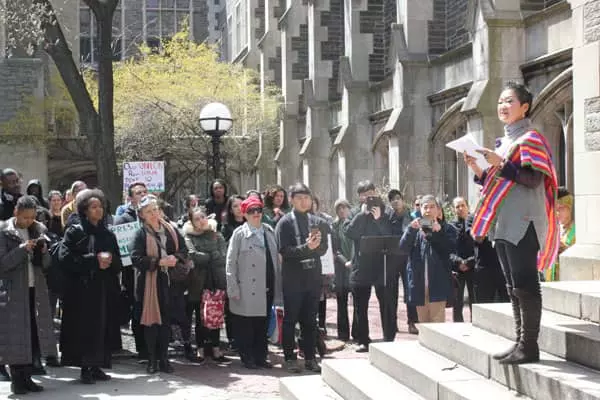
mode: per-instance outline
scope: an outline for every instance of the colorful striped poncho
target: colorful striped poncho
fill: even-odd
[[[521,167],[529,167],[544,174],[545,200],[545,209],[548,220],[548,231],[546,237],[546,243],[540,243],[540,251],[538,255],[538,270],[542,271],[552,266],[557,256],[559,247],[559,230],[555,211],[555,207],[558,183],[555,169],[551,157],[551,150],[545,137],[535,130],[530,130],[515,142],[507,153],[506,159]],[[488,169],[478,205],[476,209],[471,232],[474,237],[485,237],[495,224],[499,209],[501,208],[504,200],[516,183],[499,175],[502,168],[493,166]]]

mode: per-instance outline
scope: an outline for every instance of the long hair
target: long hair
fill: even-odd
[[[285,209],[289,209],[289,203],[287,191],[283,187],[279,185],[274,185],[270,187],[265,191],[264,202],[265,206],[271,209],[275,207],[273,202],[275,197],[278,192],[283,192],[284,198],[283,202],[280,208]]]
[[[227,224],[232,223],[235,221],[235,217],[232,210],[232,207],[235,200],[240,200],[242,201],[246,199],[243,196],[239,195],[233,195],[228,198],[225,208],[225,214],[223,222],[222,220],[222,225],[229,225]]]

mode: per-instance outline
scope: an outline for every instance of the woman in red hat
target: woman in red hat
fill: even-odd
[[[263,214],[263,202],[254,196],[242,201],[241,209],[246,221],[243,225],[237,228],[230,239],[226,262],[227,288],[230,309],[235,318],[234,331],[242,362],[246,368],[252,369],[273,367],[267,358],[267,341],[268,317],[273,303],[281,303],[281,268],[277,254],[277,246],[274,231],[269,225],[261,222]]]

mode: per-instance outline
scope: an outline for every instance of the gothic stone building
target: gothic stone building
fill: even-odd
[[[600,168],[600,58],[600,0],[286,0],[227,0],[223,45],[224,58],[260,71],[262,83],[273,82],[281,87],[285,101],[282,115],[279,144],[273,153],[277,171],[271,173],[272,158],[258,163],[257,177],[275,174],[279,183],[287,185],[299,180],[306,182],[330,204],[337,198],[354,198],[357,181],[368,179],[404,190],[409,197],[423,192],[444,196],[466,195],[473,204],[479,193],[459,156],[445,147],[448,142],[468,132],[487,147],[493,147],[495,137],[502,135],[502,127],[496,116],[496,103],[503,84],[510,79],[525,82],[535,93],[531,119],[551,141],[561,183],[576,193],[578,244],[566,253],[564,279],[582,272],[587,278],[600,278],[600,229],[594,221],[600,220],[600,180],[591,177]],[[581,272],[574,265],[588,266]],[[574,275],[565,272],[571,266]]]

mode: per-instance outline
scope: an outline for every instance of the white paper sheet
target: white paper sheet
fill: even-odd
[[[485,169],[491,165],[485,160],[484,156],[476,151],[477,150],[485,149],[477,143],[470,133],[468,133],[463,136],[457,139],[446,144],[447,147],[454,150],[458,153],[462,154],[466,152],[469,156],[475,157],[477,163],[480,168]]]

